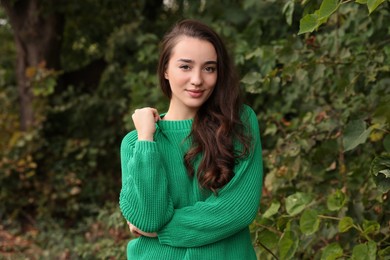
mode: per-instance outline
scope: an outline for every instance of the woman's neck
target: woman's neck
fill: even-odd
[[[162,119],[165,120],[185,120],[194,118],[195,114],[196,113],[182,113],[178,111],[176,111],[168,110],[168,111],[164,116]]]
[[[163,120],[183,120],[192,119],[195,117],[197,110],[193,109],[181,109],[171,106],[170,106],[167,112],[163,118]]]

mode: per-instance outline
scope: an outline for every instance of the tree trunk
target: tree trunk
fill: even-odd
[[[16,74],[17,80],[20,106],[21,124],[21,130],[26,131],[34,125],[34,116],[33,101],[34,97],[32,91],[30,81],[26,74],[26,70],[30,67],[36,67],[40,64],[45,64],[46,68],[56,70],[60,69],[60,55],[61,37],[63,32],[64,24],[63,15],[45,10],[43,10],[42,1],[36,0],[10,1],[1,0],[1,3],[9,17],[10,23],[13,29],[17,52]],[[44,2],[49,6],[54,5],[56,0],[52,0]]]

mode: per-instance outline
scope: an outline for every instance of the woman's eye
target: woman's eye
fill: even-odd
[[[185,70],[189,70],[190,68],[190,66],[186,65],[182,65],[178,68]]]
[[[205,70],[207,72],[215,72],[216,70],[216,68],[214,67],[206,67]]]

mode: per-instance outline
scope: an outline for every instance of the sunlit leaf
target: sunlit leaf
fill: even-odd
[[[376,233],[378,232],[380,228],[380,224],[378,222],[374,221],[363,220],[363,231],[365,234]]]
[[[386,0],[367,0],[367,6],[370,14],[381,4]]]
[[[261,215],[265,218],[268,218],[276,214],[278,211],[280,207],[280,202],[276,201],[274,201],[266,211]]]
[[[350,217],[344,217],[339,221],[338,228],[339,232],[343,233],[344,232],[348,231],[349,229],[353,227],[354,223],[353,224],[353,219]]]
[[[339,0],[323,0],[319,10],[318,11],[318,18],[321,19],[325,18],[326,19],[336,11],[339,6]]]
[[[372,241],[369,241],[368,243],[356,245],[353,249],[352,254],[351,260],[376,260],[376,256],[377,248],[376,243]]]
[[[386,179],[389,178],[390,178],[390,169],[385,169],[378,172],[384,175]]]
[[[300,21],[300,28],[298,34],[298,35],[309,32],[313,32],[316,28],[317,29],[320,24],[319,25],[318,16],[315,14],[306,14]]]
[[[325,247],[321,255],[321,260],[334,260],[342,256],[343,254],[343,250],[339,244],[337,243],[331,243]]]
[[[312,32],[319,27],[322,23],[326,22],[329,17],[330,16],[338,9],[339,5],[339,0],[323,0],[323,1],[319,9],[314,12],[315,13],[305,15],[300,21],[300,29],[298,33],[298,34],[302,34],[308,32]]]
[[[289,215],[293,216],[298,214],[302,211],[303,211],[306,206],[312,201],[312,196],[308,194],[300,192],[298,192],[286,198],[286,210]]]
[[[292,259],[298,247],[299,241],[299,240],[296,234],[292,231],[286,231],[282,236],[278,243],[279,255],[282,260]]]
[[[337,211],[341,209],[345,204],[347,200],[347,198],[343,192],[339,190],[335,191],[335,192],[328,196],[327,201],[327,206],[329,210],[333,211]]]
[[[299,224],[300,224],[300,229],[303,234],[310,235],[314,233],[318,230],[320,222],[317,211],[312,209],[307,209],[309,210],[305,210],[301,216]]]

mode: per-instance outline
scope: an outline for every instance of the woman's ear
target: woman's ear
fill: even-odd
[[[168,74],[165,70],[164,75],[165,79],[167,79],[168,81],[169,77],[168,79]]]

